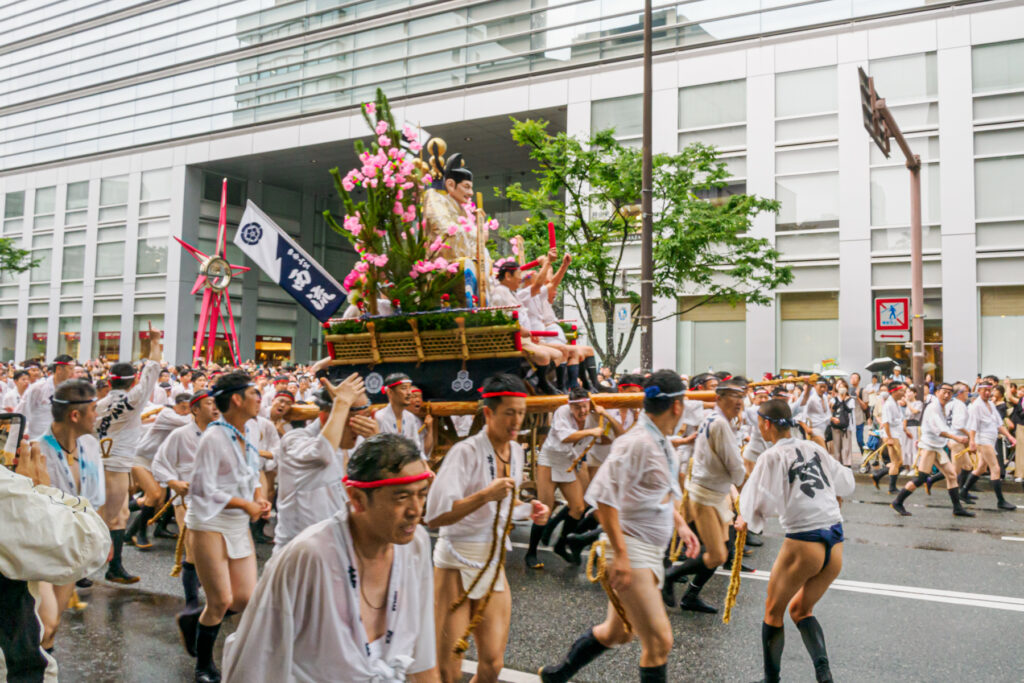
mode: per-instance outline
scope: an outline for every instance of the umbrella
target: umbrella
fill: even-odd
[[[879,358],[876,358],[866,365],[865,369],[870,372],[890,372],[894,367],[900,364],[898,362],[888,357],[883,357]]]
[[[841,369],[835,368],[831,368],[833,369],[826,370],[820,373],[819,376],[829,378],[847,378],[851,374]]]

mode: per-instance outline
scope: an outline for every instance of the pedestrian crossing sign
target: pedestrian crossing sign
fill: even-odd
[[[888,331],[909,330],[909,298],[877,298],[875,302],[875,329]]]

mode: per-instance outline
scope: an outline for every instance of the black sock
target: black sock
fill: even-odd
[[[958,487],[947,490],[950,499],[953,505],[954,511],[958,510],[963,509],[960,497],[960,491]]]
[[[556,371],[557,383],[561,389],[567,390],[572,387],[569,384],[569,375],[566,363],[558,364]]]
[[[580,520],[569,515],[568,515],[563,524],[563,528],[558,541],[553,549],[557,552],[564,552],[568,541],[568,536],[573,533],[574,533]]]
[[[639,666],[640,678],[640,683],[667,683],[667,663],[662,665],[650,667]]]
[[[775,627],[763,622],[762,627],[762,647],[763,651],[765,683],[778,683],[780,679],[781,661],[784,645],[784,626]]]
[[[665,578],[666,582],[678,582],[684,577],[695,573],[705,566],[701,556],[694,558],[687,558],[681,563],[668,570]]]
[[[693,577],[691,580],[691,586],[700,589],[714,574],[717,567],[708,567],[702,562],[695,572]]]
[[[568,388],[574,388],[579,386],[579,381],[580,369],[578,364],[570,364],[568,367],[568,379],[569,381]]]
[[[898,472],[897,474],[890,474],[890,479],[889,488],[890,492],[894,492],[897,487],[898,476]]]
[[[569,512],[569,505],[563,505],[554,515],[550,517],[548,522],[545,526],[545,532],[541,539],[544,544],[550,545],[550,539],[555,532],[558,525],[562,523],[568,516]]]
[[[155,512],[155,507],[143,505],[137,518],[137,525],[135,529],[135,535],[145,540],[147,536],[148,524]]]
[[[962,496],[966,496],[969,492],[971,487],[978,481],[978,477],[971,472],[966,475],[964,483],[961,487],[961,492]]]
[[[594,391],[599,391],[599,380],[596,367],[596,362],[594,356],[590,356],[582,360],[583,371],[589,379]]]
[[[902,505],[906,499],[912,492],[906,488],[900,490],[892,504],[895,505]]]
[[[1003,483],[1001,479],[990,479],[990,484],[998,502],[1001,503],[1005,502],[1005,499],[1003,495],[1002,488]]]
[[[957,476],[958,487],[962,488],[964,485],[968,472],[969,471],[961,469]]]
[[[112,568],[121,566],[122,549],[125,536],[125,532],[124,528],[119,530],[110,530],[110,536],[112,541],[113,553],[109,565]]]
[[[568,683],[571,677],[584,667],[609,649],[596,639],[591,628],[574,642],[564,659],[557,665],[544,667],[543,672],[545,681],[552,683]]]
[[[593,514],[586,515],[580,520],[576,527],[575,534],[583,534],[592,530],[596,529],[599,525],[596,515],[592,513]]]
[[[802,620],[796,624],[801,633],[802,639],[815,668],[816,677],[817,681],[831,680],[828,657],[822,627],[813,615]]]
[[[880,480],[883,476],[889,472],[886,468],[882,467],[877,469],[872,473],[872,477],[876,482]]]
[[[200,582],[194,564],[189,562],[182,562],[181,580],[186,602],[186,610],[191,611],[199,608],[199,592]]]
[[[941,473],[931,475],[927,478],[926,483],[929,487],[940,480],[944,479],[945,475]]]
[[[539,544],[543,533],[547,525],[541,525],[534,523],[531,528],[528,551],[527,552],[527,556],[536,555]]]
[[[215,643],[218,636],[221,625],[220,623],[210,626],[199,623],[198,625],[196,639],[196,653],[197,657],[196,666],[196,670],[209,670],[213,665],[213,652]]]

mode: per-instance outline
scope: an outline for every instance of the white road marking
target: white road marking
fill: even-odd
[[[1001,540],[1009,541],[1024,542],[1024,537],[1006,536],[1002,536]]]
[[[930,588],[837,579],[830,588],[836,590],[882,596],[986,608],[1010,611],[1024,612],[1024,598],[952,591]],[[742,572],[741,577],[765,581],[769,581],[770,571],[758,571],[752,572]],[[513,548],[528,549],[528,544],[520,543],[512,543]],[[730,571],[719,569],[715,573],[729,578]],[[1024,537],[1003,537],[1004,539],[1024,541]],[[552,552],[547,548],[538,548],[543,552]],[[522,680],[538,680],[535,678]]]
[[[829,589],[887,597],[892,597],[1011,611],[1024,612],[1024,599],[1011,597],[951,591],[927,588],[837,579]],[[759,571],[755,573],[742,572],[741,577],[768,581],[771,573]],[[719,569],[716,573],[725,576],[730,576],[729,572]]]
[[[541,679],[536,675],[505,668],[503,668],[499,675],[498,681],[509,683],[538,683]],[[463,673],[471,674],[475,674],[477,669],[477,663],[469,660],[463,660],[462,667]]]

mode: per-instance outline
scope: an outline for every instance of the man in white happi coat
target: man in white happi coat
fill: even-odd
[[[336,386],[323,379],[324,390],[331,399],[330,407],[324,405],[321,413],[308,427],[291,431],[282,438],[278,456],[278,475],[277,522],[274,538],[274,555],[278,554],[291,540],[308,527],[329,518],[345,507],[347,498],[342,479],[346,472],[347,453],[358,446],[363,438],[378,433],[377,423],[366,414],[370,406],[362,379],[354,373]]]
[[[482,388],[484,427],[476,434],[456,444],[445,456],[427,500],[426,520],[430,527],[440,528],[439,539],[434,549],[436,624],[438,660],[442,682],[451,683],[462,680],[462,654],[455,654],[455,645],[469,636],[465,633],[473,615],[479,615],[479,621],[471,631],[478,654],[476,683],[496,683],[503,664],[511,617],[511,594],[500,562],[512,544],[506,537],[504,547],[498,547],[509,519],[530,519],[537,524],[547,523],[549,510],[537,500],[531,505],[518,500],[518,492],[523,480],[524,454],[516,439],[526,412],[526,386],[520,378],[506,374],[497,374],[484,381]],[[493,582],[493,594],[487,591]]]
[[[129,474],[135,462],[135,452],[143,433],[141,415],[159,375],[162,344],[159,332],[153,330],[150,323],[149,334],[151,351],[149,360],[144,361],[137,383],[135,368],[129,363],[115,363],[110,370],[111,391],[97,402],[97,434],[104,457],[106,501],[100,512],[110,529],[114,551],[105,576],[106,580],[123,584],[138,583],[139,577],[129,573],[122,564],[121,554],[126,535],[125,530],[129,517]],[[149,518],[154,512],[151,506],[143,506],[149,509],[140,512]]]
[[[174,516],[180,534],[184,534],[184,556],[181,565],[181,579],[186,603],[184,611],[177,616],[177,623],[182,633],[185,646],[190,655],[195,656],[196,630],[200,608],[199,599],[199,578],[195,567],[192,537],[187,533],[185,521],[186,507],[189,503],[189,485],[201,437],[209,424],[220,416],[214,400],[206,390],[191,396],[188,404],[191,418],[190,422],[172,431],[160,446],[152,462],[152,473],[157,482],[171,490],[174,500]]]
[[[398,434],[410,439],[419,445],[421,454],[425,458],[421,429],[422,423],[414,414],[406,409],[412,404],[412,381],[405,373],[392,373],[385,378],[385,389],[389,404],[376,412],[375,416],[380,433]]]
[[[1004,418],[999,414],[992,396],[993,391],[999,380],[993,376],[986,376],[977,386],[978,395],[968,408],[968,420],[969,450],[977,452],[978,463],[974,469],[967,477],[961,495],[962,499],[987,469],[989,475],[991,488],[997,499],[997,507],[1001,510],[1016,510],[1016,505],[1005,500],[1002,490],[1002,473],[995,449],[996,440],[1001,435],[1008,441],[1011,447],[1016,446],[1016,441],[1004,424]]]
[[[602,537],[610,566],[606,569],[612,590],[617,596],[634,632],[629,632],[610,600],[605,621],[580,636],[560,663],[543,667],[538,674],[544,683],[567,683],[578,671],[612,647],[628,643],[636,633],[641,642],[640,681],[647,683],[667,683],[667,658],[673,642],[672,628],[659,592],[664,576],[663,556],[675,530],[685,544],[687,557],[696,557],[699,547],[698,541],[676,508],[682,497],[679,460],[669,440],[682,416],[685,385],[674,370],[659,370],[652,374],[645,386],[644,410],[635,427],[615,440],[611,452],[589,487],[585,499],[595,507],[605,533]]]
[[[260,487],[258,462],[260,458],[252,430],[247,430],[247,423],[257,416],[260,406],[260,394],[247,373],[238,371],[220,375],[211,392],[222,418],[211,423],[201,437],[189,486],[190,500],[185,517],[186,526],[192,536],[196,569],[208,600],[197,621],[195,683],[215,683],[220,681],[220,673],[213,661],[213,649],[223,620],[228,613],[238,613],[244,610],[256,582],[257,574],[255,551],[249,529],[249,521],[269,516],[271,508]]]
[[[104,503],[105,495],[102,460],[98,442],[92,434],[96,417],[95,402],[95,390],[90,383],[80,380],[68,380],[58,386],[52,398],[52,422],[40,439],[32,444],[45,459],[51,486],[71,496],[80,496],[88,501],[96,509]],[[45,649],[51,649],[61,616],[75,588],[74,583],[59,585],[39,582],[40,617],[45,630],[41,645]]]
[[[28,371],[24,370],[16,370],[12,375],[11,383],[14,385],[4,393],[0,407],[5,412],[15,412],[18,405],[23,395],[30,385],[30,377]]]
[[[149,522],[155,512],[164,502],[165,492],[151,472],[152,460],[160,446],[172,431],[187,424],[192,419],[189,410],[190,394],[177,394],[173,406],[164,406],[157,414],[154,420],[143,427],[142,439],[137,445],[132,471],[133,480],[142,488],[144,494],[140,512],[127,528],[125,534],[125,542],[141,550],[150,549],[152,545],[148,538],[148,530]]]
[[[410,683],[436,683],[439,679],[436,664],[433,587],[429,536],[420,524],[431,473],[414,442],[395,434],[381,434],[364,441],[350,459],[346,481],[349,503],[334,515],[311,526],[294,538],[267,566],[236,632],[227,639],[224,650],[224,681],[244,683],[257,680],[308,683],[333,680],[360,683],[403,681]]]
[[[60,355],[55,358],[51,367],[51,375],[30,384],[21,397],[13,412],[25,415],[26,425],[26,432],[30,439],[38,439],[46,432],[52,420],[51,407],[51,399],[57,386],[72,377],[74,369],[74,359],[67,355]]]

